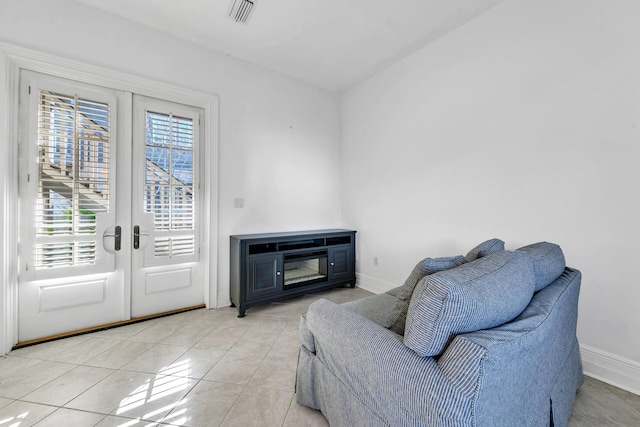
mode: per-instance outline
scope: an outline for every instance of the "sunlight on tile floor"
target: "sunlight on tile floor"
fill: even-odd
[[[15,350],[0,362],[0,427],[53,426],[121,426],[328,426],[321,413],[296,404],[294,393],[296,363],[300,343],[298,333],[299,317],[313,301],[325,297],[339,304],[372,294],[366,291],[344,287],[291,300],[248,309],[246,318],[238,319],[236,309],[198,310]],[[585,383],[578,393],[570,423],[570,427],[611,425],[622,426],[640,426],[640,397],[587,377]]]

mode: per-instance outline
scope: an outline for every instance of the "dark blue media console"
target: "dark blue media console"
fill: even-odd
[[[355,271],[355,231],[340,229],[240,235],[230,235],[230,294],[232,305],[238,308],[239,317],[244,317],[247,308],[254,306],[349,284],[354,287],[356,282]]]

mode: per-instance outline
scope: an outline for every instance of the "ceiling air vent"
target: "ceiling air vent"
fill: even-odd
[[[252,15],[254,10],[257,5],[257,0],[232,0],[229,11],[229,17],[235,21],[239,23],[246,24]]]

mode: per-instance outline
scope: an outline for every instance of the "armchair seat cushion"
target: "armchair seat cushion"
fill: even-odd
[[[341,304],[345,307],[386,328],[391,328],[401,313],[401,308],[396,297],[384,292],[383,294],[375,295],[348,302]]]

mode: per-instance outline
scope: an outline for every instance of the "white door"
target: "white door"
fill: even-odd
[[[202,304],[204,300],[200,254],[200,182],[199,142],[201,138],[200,119],[203,110],[195,108],[134,95],[133,124],[133,162],[136,166],[133,176],[133,202],[132,311],[133,318]]]
[[[21,130],[20,155],[20,254],[18,333],[20,342],[93,327],[200,304],[204,301],[198,254],[199,242],[198,228],[197,191],[182,188],[177,182],[194,185],[200,168],[191,168],[191,179],[184,179],[185,162],[178,166],[181,138],[169,146],[169,163],[162,163],[165,159],[146,160],[146,153],[154,153],[154,144],[132,145],[131,129],[137,129],[138,114],[133,114],[132,94],[26,71],[21,72],[20,110]],[[153,190],[162,190],[176,203],[161,205],[170,209],[168,213],[159,207],[148,210],[144,192],[154,187],[146,183],[150,174],[162,181],[162,168],[171,165],[173,176],[164,187],[158,184]],[[192,244],[187,255],[180,251],[187,234],[186,221],[180,222],[179,193],[192,199]],[[189,289],[192,299],[177,298],[178,291],[169,288]],[[141,226],[139,244],[134,244],[135,225]],[[194,138],[192,156],[196,156],[198,139]]]

